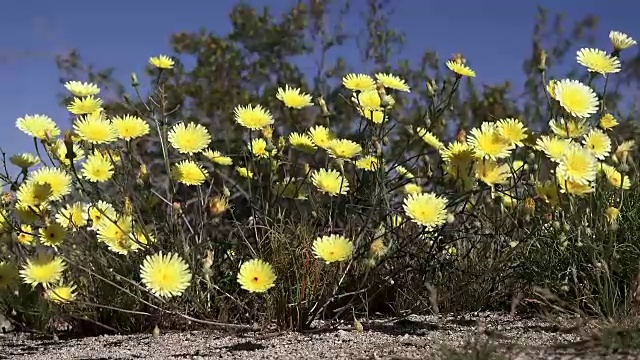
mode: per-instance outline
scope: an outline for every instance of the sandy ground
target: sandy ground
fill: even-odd
[[[556,325],[536,319],[513,318],[503,314],[476,314],[461,318],[457,317],[414,316],[394,323],[387,322],[369,326],[362,334],[347,328],[329,332],[311,334],[295,333],[283,333],[276,336],[244,335],[231,335],[216,331],[168,332],[156,337],[146,334],[127,336],[106,336],[54,341],[33,339],[25,334],[0,334],[0,359],[48,360],[57,359],[335,359],[352,359],[397,360],[447,358],[447,349],[460,351],[471,348],[471,342],[476,341],[480,348],[489,343],[495,345],[500,353],[507,359],[640,359],[640,353],[620,353],[612,354],[593,346],[593,342],[583,342],[577,333]],[[490,359],[486,357],[468,356],[461,359]]]

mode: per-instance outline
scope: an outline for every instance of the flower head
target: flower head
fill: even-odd
[[[615,224],[620,215],[620,211],[618,208],[614,207],[607,207],[609,208],[605,209],[604,214],[607,220],[610,224]]]
[[[245,262],[241,265],[236,279],[241,286],[241,288],[251,292],[256,292],[260,293],[265,292],[275,285],[276,276],[271,265],[268,263],[260,259],[252,259]]]
[[[238,106],[234,109],[234,113],[235,121],[244,127],[253,130],[260,130],[265,127],[273,124],[274,120],[270,112],[266,109],[259,105],[252,106],[251,104],[246,106]]]
[[[46,288],[50,285],[59,281],[66,266],[63,260],[44,253],[40,253],[37,255],[27,260],[20,273],[24,283],[30,284],[34,287],[40,284]]]
[[[192,123],[187,124],[183,123],[178,123],[171,128],[168,135],[168,139],[171,145],[179,152],[183,154],[190,154],[199,153],[207,147],[211,141],[211,137],[207,129],[203,125]]]
[[[183,160],[176,164],[173,169],[173,177],[179,182],[184,184],[188,186],[194,186],[201,185],[206,179],[208,175],[207,171],[202,166],[195,162],[191,160]]]
[[[589,133],[584,136],[583,145],[584,143],[585,148],[589,149],[591,152],[597,159],[602,160],[610,154],[611,150],[611,140],[602,130],[598,129],[592,129]]]
[[[149,63],[157,68],[162,69],[169,69],[173,68],[175,64],[174,60],[169,57],[165,55],[161,55],[157,56],[151,57],[150,56]]]
[[[137,116],[126,115],[124,116],[119,116],[112,119],[112,123],[114,128],[117,135],[120,139],[129,140],[141,137],[148,134],[150,130],[148,123]]]
[[[488,158],[494,160],[508,157],[513,147],[510,141],[501,136],[498,127],[493,123],[483,123],[480,129],[476,128],[472,129],[467,141],[474,149],[477,156],[481,158]]]
[[[559,81],[558,81],[555,87],[555,97],[566,111],[572,115],[581,118],[586,118],[590,116],[598,110],[599,102],[593,89],[577,80],[564,79]]]
[[[72,204],[68,204],[57,213],[55,217],[56,222],[66,228],[75,227],[82,227],[86,225],[88,220],[87,205],[81,202],[77,202]]]
[[[365,113],[369,111],[366,110],[380,110],[382,101],[381,102],[379,92],[375,89],[368,90],[362,91],[356,95],[355,93],[352,99],[360,108],[364,110]]]
[[[612,31],[608,34],[611,41],[615,51],[620,51],[630,47],[638,43],[633,39],[627,35],[621,32],[617,31]]]
[[[92,83],[77,81],[69,81],[64,84],[65,88],[73,95],[77,97],[82,97],[96,95],[101,91],[98,86]]]
[[[254,156],[258,158],[265,158],[269,157],[269,152],[267,148],[267,143],[264,139],[260,138],[255,138],[257,139],[253,139],[249,145],[249,149]]]
[[[475,77],[476,75],[475,71],[474,71],[468,67],[465,63],[459,60],[450,60],[445,63],[448,68],[459,76]]]
[[[309,134],[315,145],[321,148],[328,149],[330,143],[333,139],[333,135],[331,133],[328,128],[318,125],[309,129]]]
[[[447,218],[447,213],[446,209],[448,202],[445,198],[439,196],[433,193],[410,194],[405,198],[403,207],[407,215],[413,222],[426,227],[427,229],[431,230],[445,223]]]
[[[252,179],[254,177],[254,173],[252,171],[245,167],[236,167],[236,170],[239,175],[244,178]]]
[[[376,80],[386,88],[397,90],[399,91],[410,92],[410,87],[406,84],[405,80],[404,80],[397,76],[390,74],[380,73],[375,74]]]
[[[321,169],[314,172],[311,178],[313,184],[322,192],[329,194],[330,196],[334,196],[342,194],[346,194],[349,189],[349,183],[337,170],[331,170]]]
[[[359,114],[366,119],[373,122],[375,124],[379,124],[383,123],[387,116],[387,115],[384,110],[380,109],[372,108],[365,108],[359,107],[358,110]]]
[[[114,219],[116,218],[116,211],[112,205],[100,199],[97,203],[88,206],[87,210],[87,214],[88,218],[92,221],[93,228],[98,228],[101,223],[105,220]]]
[[[302,92],[299,88],[292,88],[287,85],[283,88],[279,88],[276,96],[278,100],[282,101],[287,107],[291,108],[300,109],[305,107],[312,106],[312,99],[311,95],[306,94]]]
[[[41,243],[47,246],[55,248],[63,242],[65,238],[66,234],[65,228],[61,225],[55,221],[51,221],[39,230],[39,235]]]
[[[548,158],[556,163],[561,161],[569,145],[572,143],[570,139],[562,139],[555,136],[548,136],[544,135],[537,139],[535,147],[536,149],[544,152]]]
[[[21,224],[20,228],[15,235],[15,238],[17,242],[23,245],[34,245],[34,235],[33,228],[29,225],[25,224]]]
[[[70,175],[60,169],[52,167],[42,167],[29,175],[29,181],[38,184],[48,184],[51,188],[51,200],[58,200],[70,193],[72,179]]]
[[[527,129],[521,121],[513,118],[508,118],[497,121],[497,132],[512,145],[519,146],[523,146],[523,142],[527,137]]]
[[[573,182],[577,184],[587,184],[595,179],[597,168],[597,160],[590,151],[577,144],[574,143],[569,145],[563,157],[559,163],[557,169],[556,174],[558,178]]]
[[[75,97],[70,105],[67,106],[67,110],[73,114],[78,115],[90,114],[96,112],[101,112],[103,103],[102,99],[91,96],[87,96],[85,97]]]
[[[23,153],[21,154],[16,154],[10,157],[9,159],[11,163],[19,167],[24,170],[25,170],[39,163],[40,159],[36,156],[32,154],[28,153]]]
[[[475,169],[477,178],[486,184],[492,187],[498,184],[504,184],[508,182],[511,174],[509,164],[499,164],[492,160],[484,159],[484,160],[477,162]]]
[[[367,171],[374,171],[378,168],[379,160],[377,157],[371,155],[367,155],[355,161],[356,168],[361,169]]]
[[[77,118],[74,122],[74,129],[79,138],[92,144],[99,144],[108,143],[116,140],[116,132],[112,124],[104,115],[104,113],[97,111]]]
[[[289,143],[295,148],[301,151],[311,153],[315,153],[317,147],[313,141],[310,135],[306,134],[302,134],[297,132],[294,132],[289,135]]]
[[[559,119],[554,119],[550,120],[549,125],[552,132],[558,136],[565,138],[577,138],[581,137],[586,134],[589,130],[589,126],[585,120],[579,119],[565,119],[561,118]]]
[[[419,126],[416,130],[417,135],[421,138],[424,142],[437,150],[444,148],[444,144],[432,133],[426,129]]]
[[[605,130],[609,130],[618,125],[619,124],[618,122],[613,115],[612,115],[608,113],[604,115],[603,115],[600,120],[598,125],[601,129]]]
[[[590,48],[584,48],[577,51],[577,62],[586,67],[589,72],[594,72],[599,73],[604,76],[609,73],[615,73],[620,71],[620,63],[619,59],[608,54],[602,50]]]
[[[333,234],[328,236],[322,236],[315,239],[312,246],[314,255],[328,263],[347,260],[352,254],[354,246],[351,241],[343,236]]]
[[[220,152],[216,150],[212,150],[208,149],[202,153],[207,159],[216,164],[225,166],[229,166],[233,164],[233,160],[229,157],[224,155]]]
[[[595,192],[594,184],[584,184],[564,179],[558,177],[557,180],[560,187],[560,191],[572,195],[578,196],[582,196]]]
[[[630,188],[630,180],[628,176],[624,175],[624,176],[617,170],[612,166],[602,163],[600,166],[600,170],[603,172],[608,183],[614,188],[626,190]]]
[[[70,302],[75,300],[75,296],[76,285],[65,285],[61,284],[47,289],[44,295],[46,299],[52,302],[61,304]]]
[[[347,74],[342,80],[342,84],[348,89],[354,91],[363,91],[375,89],[375,82],[373,78],[368,75],[364,74]]]
[[[350,159],[358,155],[362,151],[362,147],[357,143],[350,140],[342,139],[334,139],[329,142],[327,150],[329,155],[332,157],[340,159]]]
[[[440,154],[444,162],[460,165],[465,165],[470,163],[474,160],[475,156],[475,152],[473,147],[467,142],[462,142],[457,141],[450,143],[447,147],[442,149]]]
[[[82,167],[82,174],[85,179],[91,182],[105,182],[111,179],[114,173],[114,168],[112,162],[110,158],[98,152],[96,152],[88,156]]]
[[[151,255],[146,257],[140,268],[140,276],[143,283],[153,294],[162,297],[169,297],[181,295],[190,283],[192,276],[188,266],[180,256],[174,253],[165,254],[161,253]]]
[[[67,166],[71,165],[70,159],[67,157],[68,153],[67,145],[65,144],[63,140],[59,139],[58,140],[50,144],[50,150],[55,158],[62,164]],[[72,144],[73,157],[73,161],[75,162],[84,158],[85,154],[84,150],[76,143]]]
[[[408,183],[403,186],[403,190],[405,194],[417,194],[422,193],[423,190],[421,185],[420,187],[420,185],[413,182],[409,182],[411,183]]]
[[[60,130],[57,125],[52,119],[45,115],[26,115],[17,119],[16,124],[17,128],[29,136],[43,140],[47,140],[57,136],[60,134]]]

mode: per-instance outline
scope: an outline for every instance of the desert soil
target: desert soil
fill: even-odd
[[[461,317],[443,316],[414,316],[395,322],[377,322],[365,327],[362,333],[351,330],[348,326],[338,330],[320,333],[282,333],[275,336],[265,336],[258,334],[233,335],[217,331],[166,332],[156,337],[146,334],[124,336],[115,335],[65,340],[45,340],[18,333],[0,334],[0,359],[48,360],[57,359],[334,359],[373,359],[378,360],[443,359],[452,358],[451,352],[493,347],[506,359],[640,359],[640,353],[621,352],[613,353],[597,346],[592,340],[584,340],[575,328],[571,329],[572,321],[567,321],[563,326],[533,318],[518,318],[503,314],[483,313]],[[466,356],[455,359],[493,359],[497,357]]]

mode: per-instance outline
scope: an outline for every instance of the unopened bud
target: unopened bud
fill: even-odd
[[[327,105],[325,101],[322,96],[317,98],[318,105],[319,105],[321,110],[322,116],[327,117],[330,115]]]
[[[540,72],[544,72],[545,71],[547,67],[546,66],[547,54],[545,50],[541,49],[539,53],[538,64],[538,68]]]
[[[131,75],[131,84],[134,88],[135,87],[139,86],[139,84],[137,76],[135,72],[132,72]]]
[[[435,96],[437,89],[437,84],[435,81],[431,80],[428,80],[426,84],[427,92],[428,96],[432,97]]]

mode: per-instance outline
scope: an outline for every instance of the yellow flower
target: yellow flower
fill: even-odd
[[[611,129],[619,124],[618,122],[613,115],[612,115],[608,113],[604,115],[600,119],[599,123],[599,127],[603,129],[603,130],[607,130]]]
[[[294,132],[289,135],[289,143],[295,148],[302,151],[310,153],[314,153],[316,151],[317,147],[313,141],[310,135],[306,134],[302,134],[297,132]]]
[[[10,157],[9,159],[11,163],[19,167],[23,170],[25,170],[39,163],[40,161],[38,157],[32,154],[28,153],[23,153],[21,154],[16,154]]]
[[[379,160],[375,156],[369,155],[359,159],[355,162],[356,168],[361,169],[367,171],[374,171],[376,170],[379,163]]]
[[[442,149],[441,154],[443,161],[454,164],[463,166],[473,161],[475,156],[475,152],[472,146],[465,142],[456,141],[449,144],[446,148]]]
[[[13,286],[18,278],[18,272],[16,266],[12,263],[5,261],[0,261],[0,290],[8,289]]]
[[[598,110],[599,102],[593,89],[577,80],[564,79],[557,82],[555,89],[555,97],[566,111],[572,115],[581,118],[586,118],[592,115]]]
[[[241,265],[236,279],[241,286],[241,288],[251,292],[256,292],[260,293],[265,292],[274,286],[277,278],[270,264],[260,259],[252,259],[245,262]]]
[[[406,84],[405,80],[404,80],[397,76],[390,74],[381,73],[377,73],[375,76],[378,82],[386,88],[407,92],[410,92],[410,87]]]
[[[217,196],[212,198],[209,203],[209,212],[214,216],[218,216],[225,212],[229,207],[228,197],[224,195],[219,195]]]
[[[513,118],[508,118],[497,121],[497,129],[498,133],[512,145],[519,146],[523,146],[523,141],[528,137],[527,132],[526,134],[527,129],[521,121]]]
[[[585,120],[571,119],[568,120],[561,118],[559,119],[554,119],[550,120],[549,125],[552,132],[557,135],[561,137],[568,138],[578,138],[583,136],[589,131],[589,127]]]
[[[416,130],[417,135],[421,138],[424,142],[437,150],[444,148],[444,144],[432,133],[426,129],[419,126]]]
[[[493,187],[498,184],[503,184],[508,183],[509,179],[511,175],[510,168],[508,164],[499,164],[492,160],[485,159],[478,162],[475,167],[476,177],[483,182],[491,187]]]
[[[414,179],[414,175],[407,169],[403,166],[401,165],[397,165],[395,168],[395,169],[399,176],[400,176],[409,180]]]
[[[103,112],[94,112],[87,115],[78,117],[74,123],[74,131],[78,134],[79,138],[92,144],[99,144],[108,143],[116,140],[116,133],[111,122],[106,119]]]
[[[185,125],[185,123],[178,123],[171,128],[168,135],[168,139],[171,145],[179,152],[183,154],[192,154],[201,152],[208,146],[211,141],[211,137],[207,129],[203,126],[199,124],[191,123]]]
[[[149,63],[157,68],[162,69],[169,69],[173,68],[175,64],[174,60],[169,57],[165,55],[161,55],[157,56],[151,57],[150,56]]]
[[[611,140],[602,130],[598,129],[592,129],[588,134],[584,136],[583,145],[584,143],[585,148],[589,149],[591,152],[597,159],[602,160],[610,154],[611,150]]]
[[[381,100],[378,91],[374,89],[369,90],[363,91],[356,95],[355,93],[352,98],[352,99],[359,107],[365,111],[365,114],[369,110],[381,110]]]
[[[346,194],[349,189],[349,183],[346,178],[340,175],[339,171],[333,170],[320,169],[319,171],[314,171],[311,178],[313,185],[317,187],[320,191],[328,194],[332,196],[343,194]]]
[[[305,107],[312,106],[312,98],[309,94],[304,93],[298,88],[292,88],[288,86],[290,85],[285,85],[285,88],[279,88],[277,93],[276,98],[284,103],[287,107],[291,108],[300,109]]]
[[[52,302],[61,304],[70,302],[75,300],[75,295],[76,285],[61,285],[63,284],[50,288],[46,290],[44,295],[46,299]]]
[[[33,228],[29,225],[25,224],[21,224],[20,229],[15,235],[16,237],[16,241],[21,244],[24,245],[34,245],[34,235]]]
[[[592,193],[595,191],[593,184],[583,184],[564,179],[558,178],[558,183],[560,187],[561,192],[571,194],[571,195],[582,196]]]
[[[88,218],[87,209],[87,205],[81,202],[77,202],[72,204],[68,204],[56,214],[55,218],[57,222],[61,225],[66,228],[73,227],[82,227],[86,225]]]
[[[103,218],[98,224],[96,229],[98,241],[105,243],[111,251],[121,254],[126,255],[130,252],[134,252],[141,248],[140,243],[136,242],[132,236],[134,229],[134,225],[132,217],[128,215],[122,215],[118,217]]]
[[[615,73],[620,71],[620,63],[619,59],[608,54],[602,50],[590,48],[583,48],[577,51],[577,62],[586,67],[589,72],[594,72],[599,73],[604,76],[609,73]]]
[[[114,173],[114,168],[111,160],[107,157],[98,152],[95,152],[87,157],[87,159],[82,167],[82,176],[87,180],[91,182],[105,182],[111,179]]]
[[[44,253],[41,253],[29,259],[20,271],[20,275],[22,278],[24,283],[30,284],[34,287],[40,284],[46,288],[50,285],[59,281],[66,266],[63,260]]]
[[[217,165],[229,166],[233,164],[233,160],[230,157],[222,155],[222,153],[218,151],[213,151],[209,149],[206,149],[202,154],[209,160],[214,163],[219,164]]]
[[[189,160],[184,160],[174,165],[173,171],[173,175],[175,179],[179,182],[184,184],[188,186],[195,186],[203,184],[207,177],[208,173],[202,166],[193,161]]]
[[[387,115],[384,110],[371,108],[358,108],[358,111],[361,116],[370,121],[371,121],[376,124],[381,124],[386,119],[386,115]]]
[[[60,134],[60,130],[57,125],[52,119],[45,115],[26,115],[17,119],[16,124],[17,128],[29,136],[43,140],[47,140],[57,136]]]
[[[361,74],[355,74],[347,74],[342,80],[342,84],[348,89],[354,91],[363,91],[375,89],[375,81],[369,75]]]
[[[70,175],[59,169],[51,167],[43,167],[30,174],[28,180],[38,184],[50,184],[52,193],[51,198],[53,200],[58,200],[71,192],[71,184],[72,180]]]
[[[557,163],[561,161],[564,154],[568,147],[573,142],[569,139],[562,139],[555,136],[548,136],[544,135],[537,139],[535,147],[537,149],[544,152],[549,159]]]
[[[271,114],[268,110],[259,105],[254,106],[250,105],[245,106],[238,106],[234,109],[234,113],[235,121],[239,123],[243,127],[253,130],[260,130],[265,127],[273,124],[274,120]]]
[[[343,236],[334,234],[327,236],[322,236],[315,239],[312,246],[313,252],[316,257],[324,260],[327,264],[329,263],[347,260],[351,257],[354,247],[351,241]]]
[[[446,66],[452,71],[458,75],[460,76],[475,77],[476,73],[465,64],[461,61],[457,60],[450,60],[446,62]]]
[[[341,159],[350,159],[358,155],[362,151],[362,147],[358,144],[350,140],[342,139],[335,139],[330,141],[327,150],[330,157]]]
[[[88,207],[88,217],[92,222],[92,228],[97,229],[100,224],[105,220],[109,220],[110,219],[115,221],[116,213],[114,207],[110,204],[104,201],[100,200],[95,204],[93,204]]]
[[[164,255],[162,252],[152,255],[146,257],[140,268],[140,276],[143,283],[153,294],[162,297],[169,297],[181,295],[190,283],[192,276],[188,266],[180,256],[174,253]]]
[[[316,145],[321,148],[327,149],[333,137],[328,128],[323,126],[319,125],[309,129],[309,134],[311,138]]]
[[[626,163],[632,150],[636,149],[635,148],[635,140],[627,140],[618,145],[617,149],[612,157],[612,160],[617,163],[621,162]]]
[[[618,208],[614,207],[607,207],[609,208],[605,209],[604,214],[608,222],[612,225],[616,223],[620,215],[620,212]]]
[[[245,167],[236,167],[236,170],[240,176],[245,178],[252,179],[254,176],[253,172],[247,168]]]
[[[566,151],[557,168],[557,178],[576,183],[585,185],[594,180],[597,172],[597,161],[590,151],[577,144],[572,144],[568,146]]]
[[[543,183],[536,183],[534,187],[535,192],[541,199],[547,203],[552,206],[557,206],[559,203],[559,197],[558,188],[557,184],[552,181],[547,181]]]
[[[69,166],[71,165],[70,161],[67,157],[67,147],[63,140],[58,139],[51,144],[50,150],[55,158],[62,164]],[[78,144],[74,143],[72,146],[73,152],[73,158],[74,162],[83,159],[85,156],[85,152]]]
[[[99,98],[95,98],[94,96],[89,96],[85,97],[75,97],[70,105],[67,106],[67,110],[73,114],[80,115],[89,114],[102,111],[102,105],[103,101]]]
[[[406,195],[407,194],[417,194],[422,193],[422,188],[419,184],[413,183],[409,183],[405,185],[404,185],[403,189]]]
[[[408,195],[404,200],[403,207],[407,215],[413,222],[426,227],[427,230],[431,230],[445,223],[447,219],[447,213],[446,209],[448,202],[445,198],[438,196],[433,193],[422,193],[418,194]]]
[[[257,138],[252,140],[249,146],[249,149],[253,155],[259,158],[266,158],[270,155],[267,149],[267,143],[264,139],[260,138]]]
[[[64,228],[58,223],[54,221],[50,221],[44,228],[40,228],[39,232],[40,242],[45,245],[55,248],[63,242],[66,236],[66,232]]]
[[[16,193],[16,199],[18,203],[28,206],[34,207],[38,207],[42,205],[47,205],[53,194],[52,190],[51,185],[46,183],[42,184],[31,181],[23,182]]]
[[[630,180],[628,176],[624,176],[617,170],[612,166],[602,163],[600,165],[600,169],[604,174],[609,184],[614,187],[620,189],[620,188],[626,190],[630,188]]]
[[[77,81],[69,81],[64,84],[65,88],[73,95],[77,97],[84,97],[88,96],[97,95],[100,91],[99,87],[92,83]]]
[[[615,51],[620,51],[630,47],[638,43],[633,39],[627,35],[621,32],[617,31],[612,31],[608,34],[611,41]]]
[[[513,147],[511,143],[500,135],[498,128],[495,123],[483,123],[480,129],[476,128],[472,129],[467,141],[474,149],[477,156],[481,158],[486,158],[494,160],[508,157]]]
[[[148,126],[147,122],[136,116],[126,115],[122,117],[118,116],[112,119],[112,123],[116,133],[118,137],[125,140],[129,140],[147,135],[150,131],[149,124]]]

